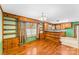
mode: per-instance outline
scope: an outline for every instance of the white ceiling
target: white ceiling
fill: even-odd
[[[11,13],[18,15],[20,15],[32,18],[37,19],[40,17],[42,12],[46,15],[48,19],[47,20],[47,21],[52,22],[58,22],[55,20],[59,20],[59,22],[63,22],[72,21],[78,21],[79,19],[79,4],[4,4],[2,5],[3,11]]]

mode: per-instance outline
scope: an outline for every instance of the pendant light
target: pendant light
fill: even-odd
[[[46,13],[45,15],[42,11],[42,14],[39,20],[42,21],[46,21],[47,20]]]

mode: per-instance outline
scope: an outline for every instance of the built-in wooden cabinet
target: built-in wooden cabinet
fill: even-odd
[[[41,22],[38,24],[39,30],[39,37],[40,39],[44,39],[44,24],[45,23]]]
[[[44,31],[47,30],[48,30],[48,25],[50,25],[46,22],[44,22]]]
[[[38,34],[37,30],[38,30],[37,24],[38,26],[38,21],[31,18],[27,18],[22,16],[15,15],[7,13],[4,12],[3,17],[4,18],[3,21],[3,54],[15,54],[20,50],[21,52],[24,48],[22,50],[19,48],[24,46],[24,43],[25,45],[28,41],[29,42],[33,41],[37,39],[37,34],[38,36],[37,32]],[[40,31],[41,29],[40,33],[44,33],[41,31],[43,31],[42,26],[39,27],[41,28]]]
[[[9,50],[14,48],[19,47],[20,44],[19,43],[18,28],[18,19],[16,15],[11,14],[7,13],[3,13],[3,54],[9,54]],[[11,50],[11,52],[12,52],[12,51]]]
[[[65,29],[65,27],[66,29],[65,24],[61,24],[61,29]]]
[[[63,32],[55,32],[45,31],[45,39],[47,39],[57,43],[60,43],[60,37],[63,36]]]
[[[52,30],[52,24],[48,24],[48,30]]]
[[[52,24],[52,30],[55,30],[56,28],[55,24]]]
[[[4,24],[3,28],[4,32],[3,30],[3,39],[13,38],[17,37],[17,30],[18,30],[17,26],[18,22],[17,19],[9,17],[4,17],[4,19],[3,26]]]
[[[72,24],[70,23],[62,23],[61,25],[61,29],[71,28],[72,26]]]
[[[55,24],[55,28],[57,29],[61,29],[62,31],[62,29],[71,28],[72,26],[72,24],[70,23],[61,23],[59,24]]]
[[[56,29],[59,30],[61,29],[61,24],[56,24]]]
[[[72,27],[71,23],[66,23],[65,26],[67,28],[71,28]]]
[[[44,22],[44,31],[49,30],[54,30],[56,28],[55,24],[47,23],[49,22]]]

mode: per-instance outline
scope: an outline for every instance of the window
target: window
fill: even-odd
[[[4,31],[4,32],[3,36],[4,34],[3,38],[5,39],[18,37],[17,36],[17,19],[8,17],[4,17],[4,27],[3,25]]]

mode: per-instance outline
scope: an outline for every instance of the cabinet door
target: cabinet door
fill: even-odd
[[[56,27],[56,29],[61,29],[61,25],[59,24],[57,24]]]
[[[71,23],[66,23],[65,26],[67,28],[71,28]]]
[[[19,47],[19,38],[16,38],[12,40],[13,48],[18,47]]]
[[[71,28],[72,24],[70,23],[65,23],[61,24],[61,29]]]
[[[44,25],[44,31],[47,30],[48,30],[48,23],[45,22]]]
[[[61,24],[61,29],[65,29],[65,25],[64,27],[65,24]]]
[[[56,29],[55,28],[55,25],[52,25],[52,30]]]

